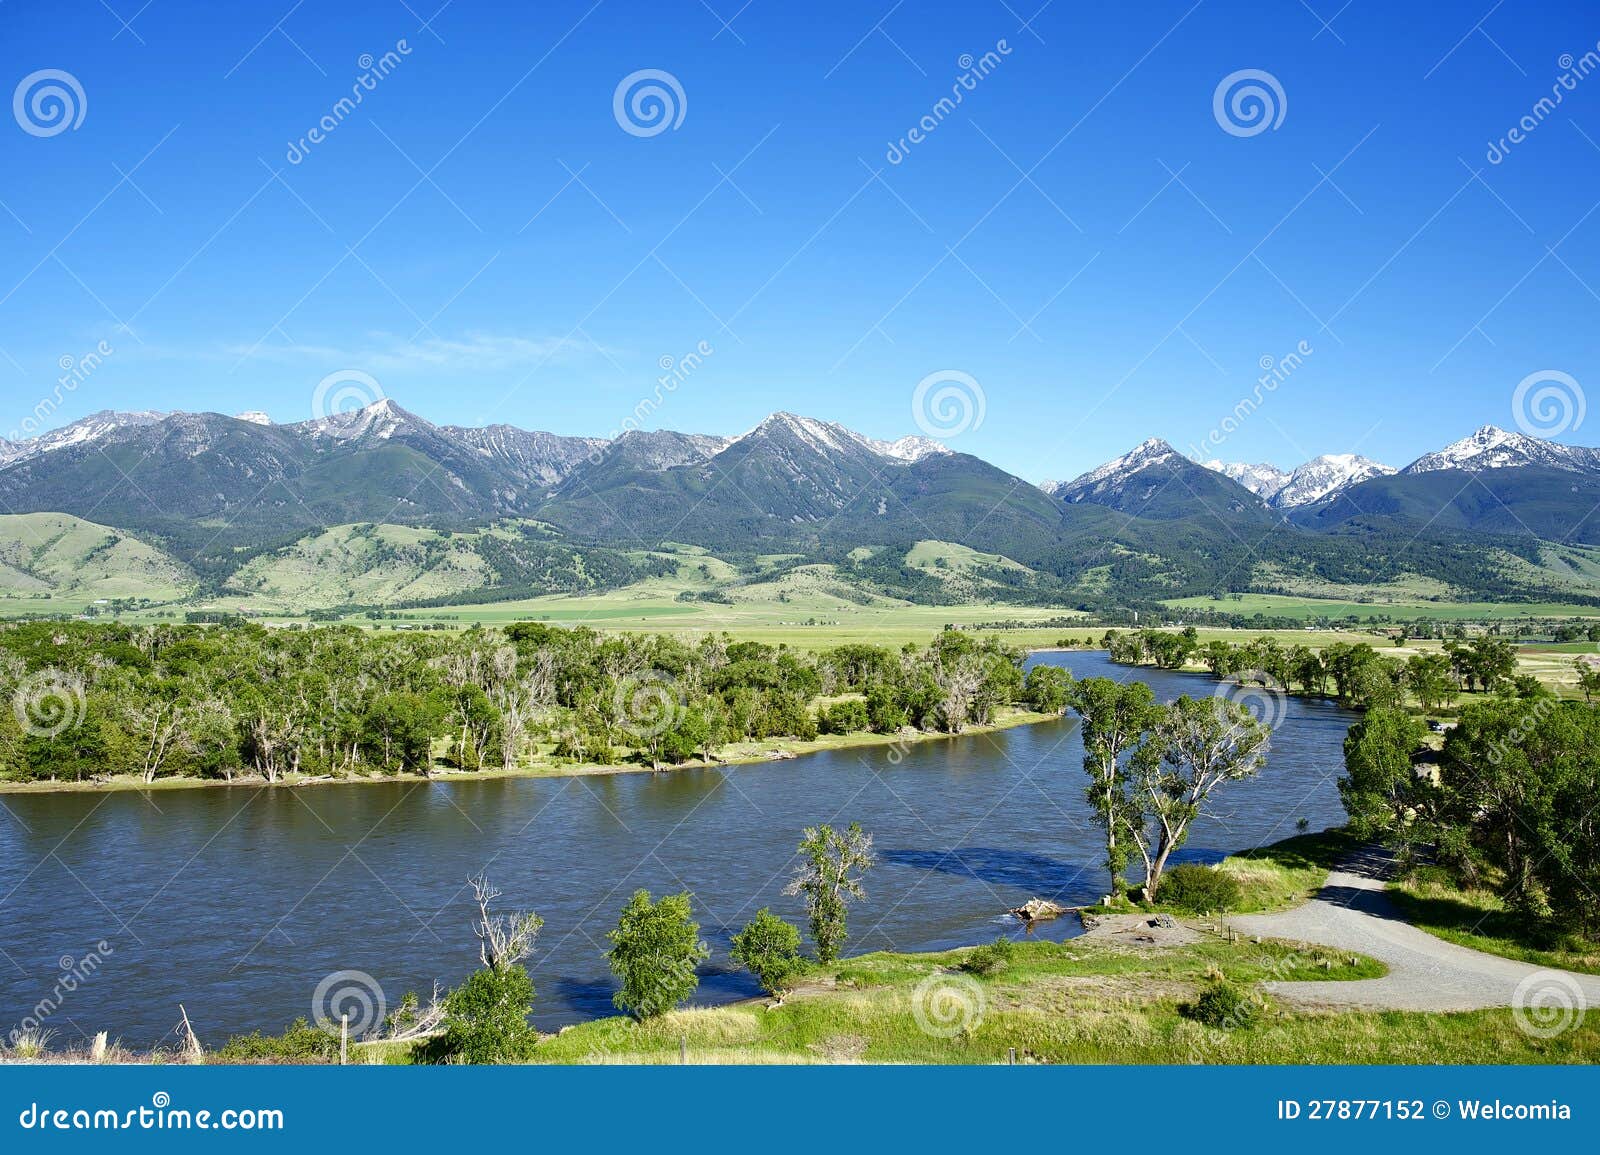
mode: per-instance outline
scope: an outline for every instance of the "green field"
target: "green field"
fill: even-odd
[[[1393,619],[1428,618],[1446,621],[1471,620],[1492,620],[1505,621],[1535,618],[1600,616],[1600,607],[1557,602],[1531,603],[1501,603],[1436,601],[1423,598],[1388,601],[1358,601],[1274,594],[1246,593],[1227,595],[1220,599],[1205,596],[1174,599],[1164,603],[1175,610],[1192,609],[1231,614],[1278,616],[1305,620],[1386,617]]]

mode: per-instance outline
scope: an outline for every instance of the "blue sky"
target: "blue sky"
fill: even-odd
[[[983,390],[984,420],[949,442],[1032,479],[1071,476],[1151,435],[1196,446],[1254,389],[1261,359],[1313,351],[1215,451],[1225,459],[1295,463],[1317,453],[1356,451],[1399,465],[1486,422],[1512,426],[1516,383],[1545,369],[1600,382],[1600,74],[1581,78],[1497,164],[1485,156],[1600,38],[1600,20],[1581,4],[1388,6],[1374,0],[1085,6],[1029,0],[788,5],[769,0],[670,3],[393,0],[332,4],[9,0],[0,7],[5,90],[42,68],[70,72],[85,94],[79,127],[42,137],[0,117],[0,434],[54,390],[61,359],[113,349],[45,422],[57,425],[99,409],[267,410],[279,422],[309,418],[318,381],[354,369],[432,421],[605,434],[654,393],[660,364],[705,344],[713,350],[651,416],[651,426],[733,434],[779,408],[840,421],[876,437],[917,432],[911,396],[928,374],[959,370]],[[612,112],[617,83],[642,68],[671,73],[685,95],[681,124],[649,137],[625,132]],[[1218,82],[1244,68],[1270,72],[1285,96],[1281,123],[1253,136],[1225,132],[1212,111]],[[399,61],[295,163],[288,154],[364,73],[363,55]],[[995,62],[948,115],[933,112],[975,57]],[[927,114],[937,125],[892,164],[885,153]],[[1600,442],[1582,425],[1560,439]]]

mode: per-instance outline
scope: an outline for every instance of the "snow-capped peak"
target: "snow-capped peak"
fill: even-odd
[[[890,442],[871,440],[865,442],[868,446],[881,455],[910,463],[914,463],[929,455],[947,454],[952,452],[948,447],[935,439],[918,435],[909,435]]]
[[[1203,467],[1228,477],[1263,499],[1269,499],[1281,489],[1290,479],[1291,473],[1269,463],[1225,463],[1215,459],[1203,463]]]
[[[1296,468],[1286,481],[1270,498],[1270,504],[1278,508],[1294,508],[1315,503],[1371,478],[1396,473],[1394,468],[1356,454],[1324,454]]]
[[[1057,485],[1055,493],[1067,493],[1087,489],[1112,478],[1129,475],[1180,456],[1168,442],[1159,438],[1151,438],[1142,442],[1129,452],[1079,476],[1071,481]]]
[[[1486,424],[1469,436],[1411,462],[1402,472],[1410,474],[1448,469],[1458,469],[1471,472],[1502,468],[1536,465],[1576,472],[1600,470],[1600,450],[1563,445]]]
[[[786,436],[794,438],[818,453],[835,454],[863,448],[878,456],[911,463],[931,454],[952,452],[938,441],[923,436],[911,435],[892,441],[874,440],[839,424],[779,411],[769,416],[753,429],[734,441],[757,436],[765,437]]]
[[[385,396],[359,409],[344,411],[302,423],[298,427],[313,436],[342,441],[371,437],[389,439],[399,433],[429,428],[429,424],[411,414]]]
[[[263,411],[257,410],[248,410],[235,415],[235,419],[253,424],[270,427],[273,423],[271,417]]]
[[[6,446],[0,459],[9,464],[59,449],[98,441],[123,429],[156,423],[171,415],[153,411],[122,412],[102,410],[66,425],[31,438],[13,441]]]

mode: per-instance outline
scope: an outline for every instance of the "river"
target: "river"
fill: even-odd
[[[764,904],[803,925],[798,900],[781,896],[802,825],[858,821],[874,835],[881,862],[867,877],[868,900],[852,911],[847,954],[877,949],[926,950],[979,942],[1020,929],[1003,911],[1036,895],[1071,904],[1092,901],[1106,890],[1100,842],[1084,798],[1081,746],[1071,719],[912,745],[896,764],[885,746],[826,752],[775,763],[648,774],[526,779],[0,796],[0,1032],[7,1034],[45,1000],[54,1005],[41,1021],[59,1048],[103,1030],[137,1048],[171,1040],[181,1003],[207,1045],[255,1028],[276,1032],[296,1016],[310,1016],[317,984],[331,973],[350,970],[371,974],[391,1008],[405,991],[455,984],[477,963],[468,877],[486,868],[508,906],[535,908],[545,922],[530,968],[538,990],[535,1020],[544,1029],[613,1012],[604,938],[632,890],[689,891],[713,957],[703,966],[696,1003],[724,1002],[758,993],[754,982],[727,962],[728,938]],[[1205,860],[1291,835],[1303,816],[1315,830],[1344,821],[1335,786],[1349,713],[1329,703],[1295,698],[1286,701],[1264,773],[1218,794],[1219,817],[1197,823],[1183,858]],[[1206,676],[1113,666],[1098,652],[1036,654],[1081,675],[1145,679],[1163,699],[1214,692]],[[1040,933],[1057,938],[1078,932],[1071,918],[1044,925]]]

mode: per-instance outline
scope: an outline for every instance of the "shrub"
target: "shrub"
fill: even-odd
[[[1162,876],[1157,898],[1158,903],[1189,913],[1203,913],[1213,911],[1224,911],[1238,905],[1241,895],[1239,883],[1232,875],[1211,867],[1193,864],[1183,864],[1171,868]]]
[[[254,1062],[280,1060],[291,1062],[328,1061],[337,1059],[339,1048],[339,1034],[311,1025],[303,1016],[287,1026],[280,1036],[264,1035],[259,1030],[249,1034],[232,1036],[216,1053],[217,1058],[228,1063]]]
[[[647,890],[637,890],[620,916],[619,924],[608,936],[612,944],[607,956],[610,967],[622,983],[613,1000],[616,1006],[641,1020],[664,1014],[689,996],[698,986],[697,964],[709,956],[709,949],[698,937],[699,926],[692,919],[689,893],[664,896],[655,903]]]
[[[805,965],[799,956],[800,930],[763,907],[743,930],[733,937],[730,954],[733,960],[752,972],[768,993],[781,998]]]
[[[1193,1003],[1184,1003],[1179,1006],[1179,1014],[1213,1028],[1227,1029],[1244,1028],[1253,1025],[1258,1014],[1257,1004],[1236,986],[1224,980],[1212,982],[1204,988]]]
[[[826,734],[846,734],[863,731],[869,729],[869,721],[866,703],[860,700],[845,700],[819,711],[819,730]]]
[[[1003,937],[990,944],[980,946],[971,950],[961,965],[962,970],[972,974],[986,977],[1003,969],[1011,962],[1015,952],[1015,944],[1009,939]]]
[[[445,998],[445,1031],[423,1047],[423,1057],[433,1062],[472,1064],[517,1063],[530,1058],[539,1034],[528,1022],[536,989],[525,969],[519,965],[479,969]]]

